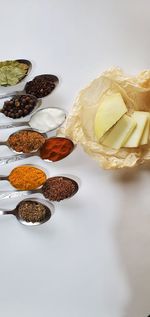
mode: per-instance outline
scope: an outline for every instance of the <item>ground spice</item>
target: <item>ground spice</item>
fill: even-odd
[[[28,153],[33,152],[39,149],[45,141],[45,139],[43,135],[37,132],[28,130],[22,130],[20,131],[15,133],[9,136],[8,141],[7,141],[10,147],[17,152],[19,152]]]
[[[30,190],[35,189],[43,185],[46,180],[46,175],[43,171],[38,168],[31,166],[27,165],[23,165],[15,168],[12,170],[8,178],[12,186],[13,186],[19,190]]]
[[[34,114],[32,116],[29,122],[30,127],[33,129],[35,129],[40,132],[48,132],[58,128],[64,121],[66,117],[65,111],[62,109],[54,107],[48,107],[50,108],[41,109]]]
[[[28,201],[22,201],[18,206],[17,212],[18,210],[18,215],[19,217],[27,222],[33,222],[31,223],[40,222],[45,219],[46,215],[47,207],[42,204],[38,202]]]
[[[42,188],[42,192],[45,198],[47,198],[52,201],[58,201],[63,200],[67,198],[69,198],[76,194],[76,193],[78,190],[78,184],[72,179],[66,177],[58,176],[56,177],[52,177],[46,180],[46,181]]]
[[[60,137],[53,137],[48,139],[47,139],[40,149],[40,156],[42,159],[46,159],[54,162],[62,159],[69,155],[73,150],[74,149],[74,145],[72,141],[66,138]]]
[[[31,81],[27,82],[25,89],[26,93],[36,96],[37,98],[41,98],[46,96],[52,92],[55,87],[57,82],[58,82],[58,78],[56,76],[52,75],[44,74],[46,75],[41,75],[37,76]]]

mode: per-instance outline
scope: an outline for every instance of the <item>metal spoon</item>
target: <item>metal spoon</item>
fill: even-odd
[[[50,219],[54,212],[54,205],[51,203],[47,201],[37,198],[29,198],[31,199],[26,199],[21,201],[16,207],[15,209],[7,211],[3,209],[0,209],[0,215],[11,215],[15,216],[20,223],[27,226],[35,226],[40,225],[46,222]],[[38,202],[45,206],[46,207],[46,211],[45,218],[40,221],[36,222],[28,222],[23,219],[19,214],[19,208],[22,202],[25,202],[23,201],[34,202]]]
[[[4,141],[0,141],[0,146],[6,146],[15,153],[24,153],[22,152],[18,152],[13,149],[10,145],[8,141],[9,139],[8,137],[8,140]],[[36,132],[38,131],[35,131],[29,128],[25,129],[21,129],[17,131],[16,131],[9,136],[10,137],[22,131],[27,131]],[[33,152],[35,156],[36,152],[37,154],[37,150],[33,150],[33,151],[27,154],[24,155],[27,155],[32,156]],[[40,134],[46,138],[48,136],[44,133],[38,133]]]
[[[42,187],[34,190],[20,191],[22,190],[6,191],[0,191],[0,199],[8,199],[21,197],[25,195],[40,194],[42,194],[44,196],[43,185]],[[64,179],[70,180],[74,185],[75,190],[73,191],[72,195],[67,198],[62,199],[60,200],[69,199],[72,197],[78,192],[79,188],[79,184],[73,179],[69,177],[63,176],[57,176],[54,178],[58,178],[59,179],[60,177]],[[50,179],[49,177],[45,183]],[[48,199],[50,198],[45,197]]]
[[[12,122],[11,124],[11,122],[7,124],[0,125],[0,129],[15,128],[13,127],[29,126],[31,128],[33,127],[29,125],[31,124],[30,123],[32,119],[33,119],[37,112],[41,112],[45,109],[57,109],[62,111],[63,115],[62,121],[59,125],[54,128],[47,131],[45,132],[50,132],[55,130],[61,126],[64,122],[66,118],[66,114],[64,110],[62,108],[56,107],[50,107],[48,108],[44,108],[40,109],[34,113],[32,115],[29,121],[23,122]],[[37,126],[36,130],[34,127],[34,130],[42,133],[43,131],[39,128]]]
[[[24,159],[34,156],[38,156],[39,157],[43,160],[49,162],[55,162],[65,158],[66,157],[74,150],[75,146],[71,140],[66,138],[58,137],[54,137],[47,139],[48,140],[56,138],[61,139],[59,138],[67,140],[72,144],[72,148],[70,152],[68,153],[67,154],[67,155],[60,159],[54,161],[47,159],[43,159],[41,156],[41,149],[37,151],[25,154],[23,153],[24,154],[19,154],[11,156],[8,156],[0,158],[0,165],[2,165],[18,161]],[[7,142],[0,142],[0,145],[7,145],[8,147]],[[17,152],[13,150],[16,154]],[[16,131],[15,133],[17,133]]]
[[[24,89],[21,91],[16,91],[9,93],[7,93],[0,95],[0,99],[1,99],[12,96],[13,94],[13,96],[16,95],[20,95],[24,94],[23,95],[27,94],[26,92],[26,88],[28,83],[28,81],[25,85]],[[59,80],[57,76],[49,74],[43,74],[41,75],[37,76],[33,78],[33,81],[36,77],[37,78],[40,76],[42,77],[43,75],[43,77],[46,76],[50,78],[55,85],[54,89],[59,82]]]

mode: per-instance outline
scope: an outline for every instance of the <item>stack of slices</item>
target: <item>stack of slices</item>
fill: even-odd
[[[131,114],[128,113],[128,110],[120,93],[114,93],[110,95],[104,95],[101,100],[96,113],[94,125],[95,135],[96,138],[99,143],[113,149],[119,149],[123,147],[128,148],[134,148],[138,147],[142,145],[148,144],[149,140],[149,129],[150,113],[142,111],[135,111]]]

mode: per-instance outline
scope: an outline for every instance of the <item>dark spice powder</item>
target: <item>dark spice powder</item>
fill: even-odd
[[[45,206],[38,202],[28,201],[24,201],[20,203],[18,207],[18,213],[19,217],[27,222],[33,222],[31,223],[40,222],[45,219],[46,214],[46,210],[47,210],[46,206]]]
[[[52,201],[58,201],[63,200],[67,198],[69,198],[76,194],[76,193],[78,190],[78,185],[74,180],[67,177],[59,176],[55,177],[52,177],[46,180],[46,181],[42,188],[43,195],[47,198]]]
[[[35,151],[39,149],[45,141],[45,139],[43,135],[37,132],[28,130],[22,130],[20,131],[15,133],[9,136],[8,141],[7,141],[10,147],[17,152],[29,153]]]

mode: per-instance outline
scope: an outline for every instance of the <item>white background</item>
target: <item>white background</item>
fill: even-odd
[[[49,170],[49,175],[70,174],[78,176],[81,180],[81,187],[79,193],[70,200],[57,204],[55,214],[49,223],[40,227],[30,228],[22,226],[11,216],[1,217],[0,222],[0,315],[4,317],[39,317],[43,316],[62,317],[145,317],[150,314],[149,292],[150,288],[150,211],[149,194],[150,172],[147,168],[127,172],[119,171],[114,172],[104,171],[78,147],[69,157],[62,161],[54,164],[42,163],[39,158],[29,159],[18,163],[34,163],[45,166]],[[73,0],[23,0],[0,0],[0,59],[27,58],[33,60],[33,69],[30,78],[37,74],[44,73],[50,73],[57,74],[61,79],[61,84],[52,95],[44,99],[44,106],[59,106],[69,110],[78,91],[87,84],[104,70],[112,66],[121,66],[127,73],[134,74],[149,67],[150,53],[150,0],[104,0]],[[0,207],[13,208],[19,200],[0,201]],[[1,166],[0,174],[8,174],[16,164],[12,163],[7,166]],[[0,189],[8,188],[8,183],[1,182]],[[1,141],[6,138],[6,133],[0,132]],[[4,155],[4,148],[0,147],[0,154]],[[7,149],[5,154],[12,153]],[[1,114],[1,122],[5,121]]]

